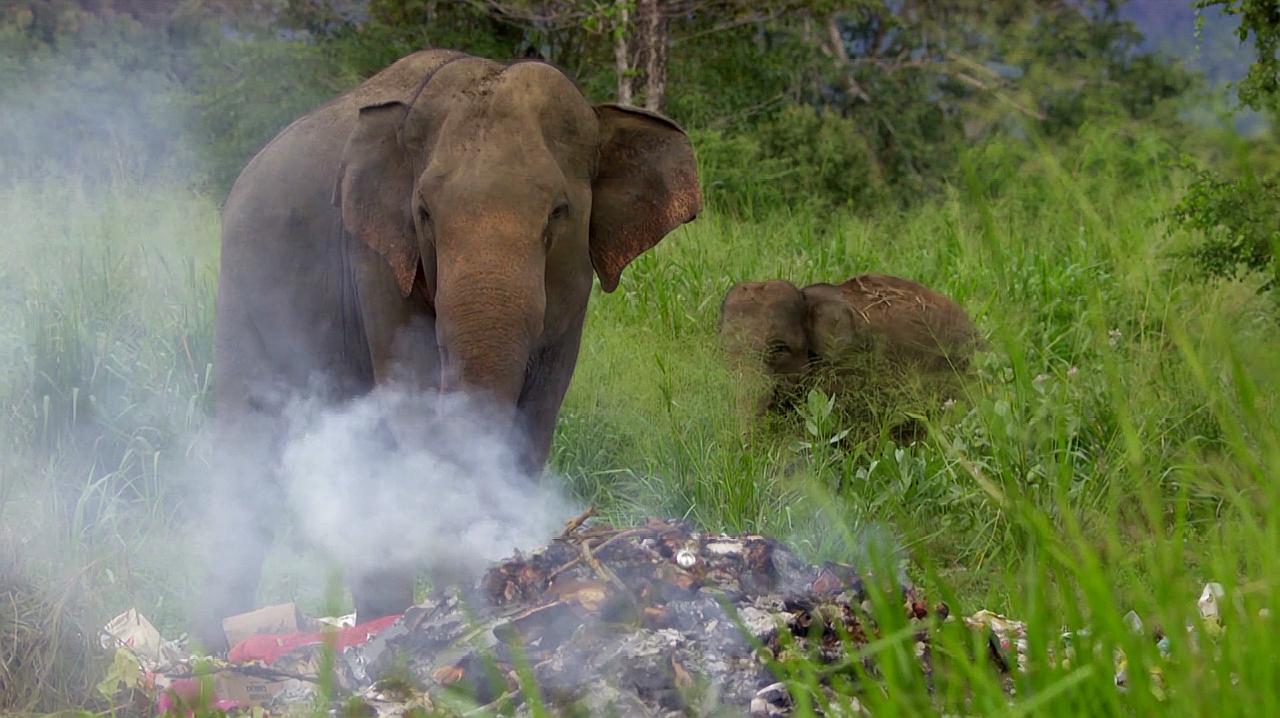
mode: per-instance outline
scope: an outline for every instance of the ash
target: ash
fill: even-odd
[[[623,528],[584,524],[585,516],[571,522],[563,535],[544,548],[499,562],[466,591],[436,597],[410,609],[399,622],[370,641],[339,656],[339,683],[363,696],[366,714],[399,715],[416,706],[447,715],[457,695],[492,710],[530,716],[537,702],[557,713],[584,715],[661,716],[690,714],[772,716],[789,714],[794,700],[769,666],[801,654],[828,664],[848,664],[848,652],[878,637],[862,577],[851,567],[835,564],[807,565],[781,544],[764,536],[705,535],[680,522],[650,519],[644,526]],[[930,610],[911,586],[903,586],[903,611],[918,627],[914,649],[926,677],[932,672],[924,622],[947,617],[945,604]],[[875,666],[865,661],[863,667],[874,676]]]

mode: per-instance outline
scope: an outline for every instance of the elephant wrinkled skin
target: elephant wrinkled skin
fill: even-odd
[[[208,646],[219,646],[218,619],[250,608],[271,533],[264,510],[273,503],[271,477],[263,466],[280,449],[283,407],[300,395],[340,403],[387,384],[415,392],[464,391],[484,398],[489,426],[516,444],[528,472],[539,472],[549,451],[555,420],[574,368],[594,269],[605,293],[615,290],[623,267],[700,211],[701,200],[693,151],[682,129],[664,117],[638,109],[588,103],[571,81],[550,65],[527,60],[507,64],[434,49],[406,56],[349,92],[292,123],[250,160],[233,187],[224,208],[215,356],[217,446],[222,456],[241,457],[242,466],[224,472],[228,493],[244,497],[212,540],[215,568],[209,577],[198,632]],[[411,603],[412,574],[403,572],[361,574],[356,566],[352,586],[360,621],[400,611]],[[390,419],[392,441],[422,441],[423,423]]]

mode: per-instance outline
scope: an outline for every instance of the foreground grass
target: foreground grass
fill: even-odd
[[[1258,609],[1280,609],[1280,524],[1273,509],[1280,497],[1280,428],[1277,308],[1251,278],[1208,284],[1192,281],[1167,255],[1188,238],[1166,232],[1160,218],[1177,195],[1166,147],[1138,137],[1091,129],[1066,153],[1000,145],[974,149],[967,157],[968,182],[917,209],[867,218],[794,207],[743,220],[709,212],[636,262],[615,294],[594,297],[578,371],[564,408],[552,463],[575,493],[621,521],[652,514],[683,516],[707,528],[771,533],[813,557],[872,562],[891,549],[929,593],[963,614],[984,606],[1029,620],[1037,666],[1062,628],[1090,627],[1069,670],[1037,669],[1020,679],[1011,704],[963,631],[943,630],[938,649],[944,663],[932,698],[910,667],[911,638],[885,617],[892,638],[876,645],[887,691],[862,690],[859,698],[877,715],[959,712],[970,714],[1274,714],[1280,706],[1280,631]],[[0,190],[0,253],[1,424],[6,455],[0,492],[0,538],[21,544],[32,570],[49,576],[73,574],[88,591],[85,623],[90,626],[133,604],[176,630],[195,575],[182,558],[184,538],[199,530],[199,508],[182,499],[187,454],[194,452],[206,402],[217,218],[213,201],[177,190],[123,185],[105,194],[49,183]],[[751,387],[724,369],[715,349],[714,322],[722,292],[740,279],[841,280],[869,270],[904,275],[949,293],[971,310],[991,345],[956,402],[872,407],[880,420],[850,425],[848,405],[806,407],[802,421],[759,422],[744,410]],[[319,611],[324,585],[286,542],[273,556],[263,599],[297,598]],[[1227,586],[1227,632],[1217,644],[1202,635],[1197,655],[1182,627],[1194,622],[1194,599],[1208,579]],[[1153,641],[1130,633],[1120,618],[1129,608],[1169,632],[1173,656],[1161,661]],[[928,419],[928,438],[900,446],[887,429],[906,410]],[[1120,647],[1129,658],[1129,690],[1114,688],[1112,652]],[[797,687],[813,681],[810,669],[798,664]],[[1163,671],[1159,687],[1149,683],[1147,667]]]

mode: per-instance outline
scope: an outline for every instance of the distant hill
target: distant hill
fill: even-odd
[[[1243,78],[1254,56],[1250,44],[1241,45],[1235,34],[1239,19],[1224,14],[1217,7],[1204,11],[1204,23],[1200,36],[1196,36],[1197,11],[1192,7],[1192,0],[1130,0],[1121,7],[1121,17],[1131,21],[1144,36],[1143,49],[1160,51],[1171,57],[1178,58],[1189,68],[1204,74],[1211,84],[1220,86]],[[1257,112],[1245,111],[1236,116],[1235,126],[1238,130],[1249,135],[1266,128],[1265,118]]]
[[[1242,79],[1250,62],[1252,50],[1249,46],[1241,46],[1234,33],[1238,23],[1237,18],[1225,15],[1217,7],[1204,11],[1204,25],[1200,38],[1196,37],[1195,29],[1197,13],[1192,6],[1192,0],[1130,0],[1121,8],[1121,15],[1126,19],[1132,21],[1145,38],[1145,48],[1162,50],[1174,57],[1183,58],[1187,65],[1202,72],[1214,83]]]

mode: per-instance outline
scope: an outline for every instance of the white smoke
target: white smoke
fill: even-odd
[[[450,576],[475,574],[490,562],[545,543],[576,509],[558,489],[560,483],[550,476],[535,477],[522,470],[511,443],[488,432],[476,403],[460,396],[412,395],[396,389],[380,389],[338,408],[299,404],[290,413],[290,435],[280,459],[280,476],[288,505],[303,536],[343,565],[370,568],[411,566]],[[414,425],[414,431],[397,431],[392,441],[387,425]]]

